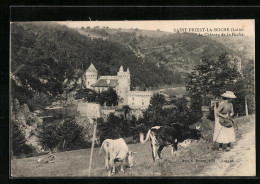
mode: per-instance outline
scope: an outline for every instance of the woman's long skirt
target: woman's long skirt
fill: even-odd
[[[214,141],[218,143],[222,143],[226,144],[232,142],[236,141],[235,140],[235,132],[233,127],[228,128],[223,126],[219,123],[219,117],[215,115],[215,127],[214,131],[213,140]]]

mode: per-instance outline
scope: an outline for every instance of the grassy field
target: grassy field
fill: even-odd
[[[117,173],[114,177],[143,176],[194,176],[198,175],[204,167],[213,164],[214,160],[219,159],[221,152],[211,150],[215,146],[212,140],[214,122],[204,119],[202,124],[203,128],[203,134],[206,139],[196,142],[192,142],[189,147],[184,148],[180,146],[176,156],[171,156],[171,148],[169,147],[165,148],[162,152],[163,159],[161,161],[154,164],[152,159],[151,152],[150,142],[143,144],[130,144],[129,148],[134,151],[138,152],[135,156],[134,166],[132,170],[126,168],[125,173]],[[56,153],[54,153],[56,159],[55,163],[42,164],[36,163],[38,159],[42,157],[35,157],[20,159],[15,159],[11,160],[11,166],[12,176],[23,177],[59,177],[63,176],[70,177],[87,177],[88,173],[90,149],[83,149],[81,150],[71,151]],[[104,167],[104,160],[103,156],[98,154],[100,148],[95,148],[94,152],[92,168],[92,176],[108,176]],[[246,132],[246,127],[250,127],[249,120],[246,118],[238,120],[238,127],[236,130],[237,139],[240,139],[242,134]]]
[[[176,96],[182,96],[186,94],[187,92],[186,93],[186,88],[184,87],[175,87],[173,88],[169,88],[165,89],[165,93],[167,94],[171,97]]]

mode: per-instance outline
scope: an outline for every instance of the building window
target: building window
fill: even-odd
[[[134,97],[132,97],[132,100],[134,100]]]
[[[142,105],[144,105],[144,102],[142,102]]]
[[[89,81],[88,84],[89,86]]]

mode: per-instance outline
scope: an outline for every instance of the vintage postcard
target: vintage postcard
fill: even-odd
[[[15,178],[20,177],[166,177],[189,176],[256,176],[255,111],[255,19],[229,20],[173,20],[125,21],[89,21],[66,21],[10,22],[10,149],[10,176]]]

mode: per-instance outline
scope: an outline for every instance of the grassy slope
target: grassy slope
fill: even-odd
[[[130,149],[139,153],[135,157],[135,166],[131,171],[127,168],[125,173],[119,173],[114,176],[193,176],[199,174],[205,166],[211,164],[209,160],[213,161],[219,159],[221,155],[221,152],[211,150],[215,146],[212,140],[213,129],[214,123],[205,119],[203,122],[203,134],[206,139],[198,142],[193,142],[189,147],[183,148],[179,146],[179,149],[176,156],[172,157],[170,147],[164,149],[162,153],[163,158],[161,162],[154,165],[153,164],[151,153],[150,143],[148,142],[144,144],[135,144],[129,145]],[[22,159],[16,159],[11,161],[12,176],[49,176],[53,177],[62,176],[88,176],[88,168],[90,149],[85,149],[81,150],[71,151],[55,153],[56,162],[49,164],[39,164],[35,162],[41,157],[34,157]],[[104,158],[98,154],[99,148],[95,148],[94,151],[92,170],[92,176],[106,176],[106,172],[104,166]],[[243,118],[238,121],[239,128],[236,130],[237,140],[241,139],[242,135],[246,133],[248,127],[250,127],[250,123],[247,118]],[[190,162],[192,158],[194,162]]]

